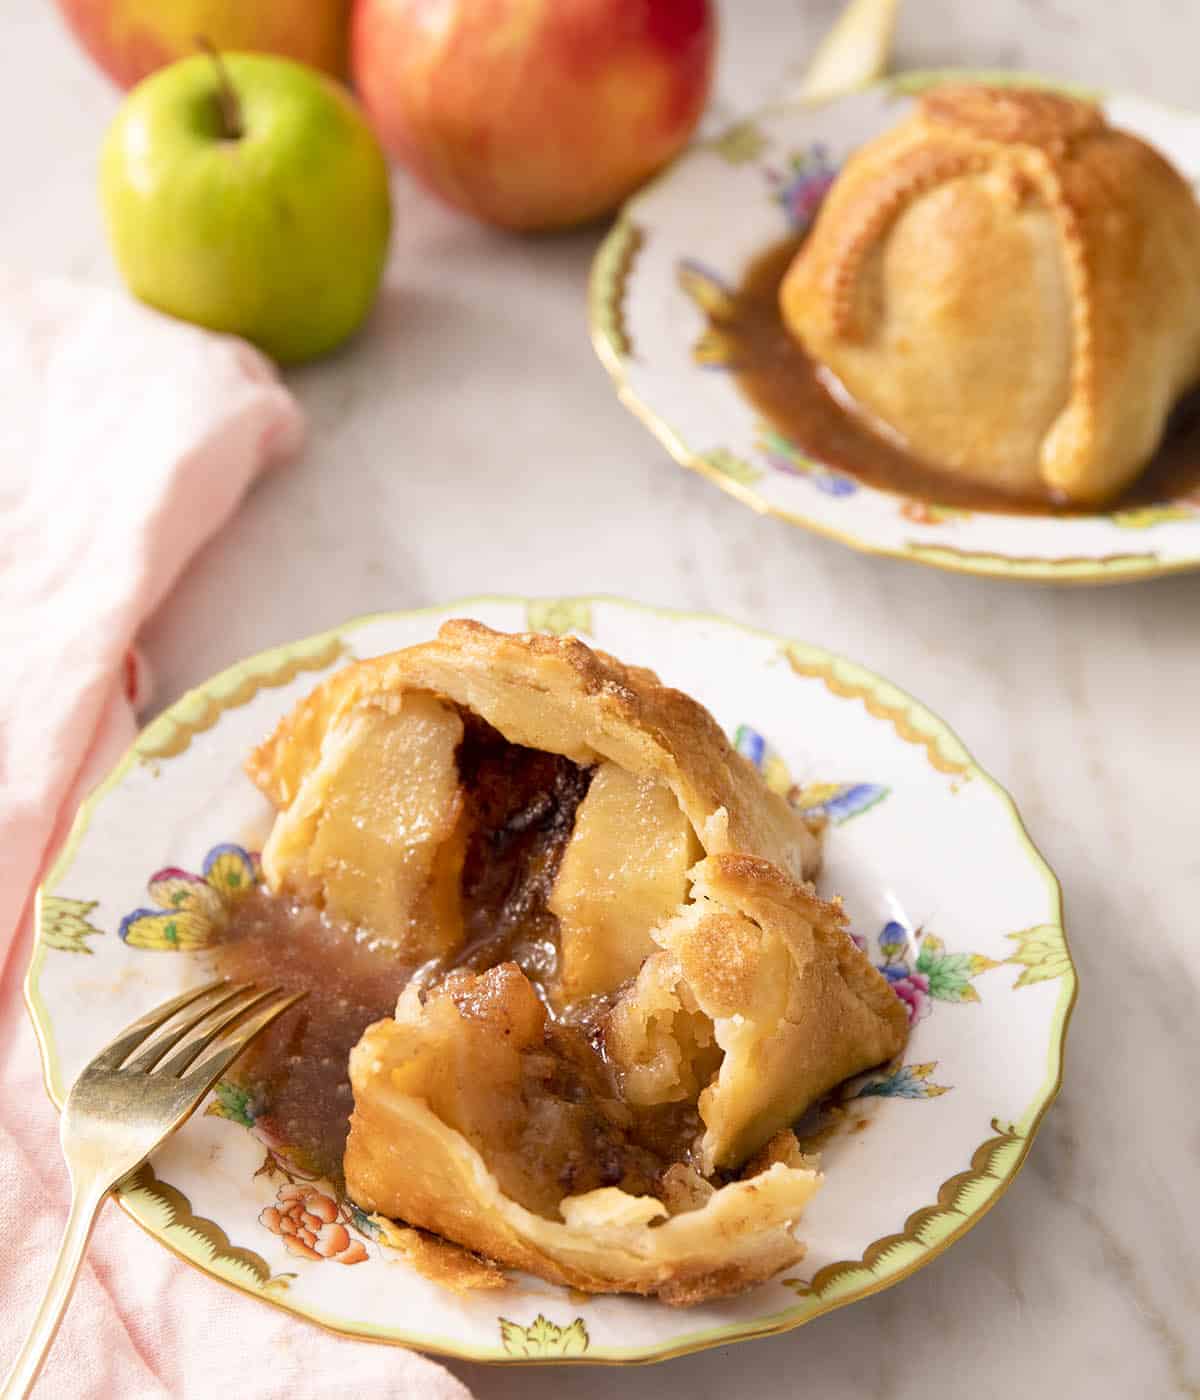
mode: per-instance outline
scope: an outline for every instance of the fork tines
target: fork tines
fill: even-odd
[[[125,1073],[150,1073],[182,1079],[206,1050],[224,1036],[216,1050],[188,1077],[217,1078],[254,1035],[300,998],[298,994],[284,995],[278,987],[262,989],[247,983],[232,983],[221,979],[194,989],[152,1011],[134,1023],[97,1058],[95,1067]]]

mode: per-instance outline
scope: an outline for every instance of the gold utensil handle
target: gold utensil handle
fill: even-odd
[[[26,1396],[34,1385],[66,1310],[99,1208],[106,1195],[142,1163],[156,1147],[183,1124],[249,1043],[302,996],[220,979],[192,988],[134,1021],[84,1066],[67,1097],[60,1124],[60,1137],[70,1173],[73,1200],[54,1270],[29,1336],[0,1389],[0,1400]]]
[[[848,0],[841,14],[816,50],[798,87],[790,94],[793,99],[803,101],[820,101],[851,92],[868,85],[882,76],[889,65],[899,0]]]
[[[38,1376],[55,1337],[70,1299],[99,1209],[108,1193],[108,1187],[94,1179],[77,1184],[72,1181],[72,1202],[55,1266],[33,1325],[0,1390],[0,1400],[20,1400],[29,1394]]]

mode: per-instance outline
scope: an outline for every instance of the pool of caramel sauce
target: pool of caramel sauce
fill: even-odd
[[[970,510],[1049,515],[1092,513],[1057,506],[1048,499],[1017,496],[966,481],[949,470],[910,454],[901,446],[878,435],[846,409],[827,390],[814,363],[784,325],[779,306],[779,286],[802,240],[792,238],[767,250],[751,264],[734,295],[732,315],[721,317],[719,328],[734,375],[743,394],[772,426],[805,454],[868,485],[933,504]],[[1144,473],[1109,509],[1127,509],[1171,500],[1200,491],[1200,390],[1192,392],[1177,406],[1158,452]]]
[[[370,1023],[393,1015],[397,1000],[418,966],[391,940],[343,925],[303,902],[256,887],[237,903],[213,953],[217,973],[230,979],[304,994],[303,1000],[272,1024],[239,1061],[231,1078],[255,1093],[256,1124],[284,1145],[301,1166],[342,1186],[342,1161],[353,1102],[348,1070],[349,1053]],[[539,987],[555,975],[558,925],[545,906],[590,775],[567,759],[509,743],[477,716],[464,715],[464,739],[457,757],[468,805],[469,837],[463,873],[464,947],[442,967],[424,969],[425,983],[457,966],[479,969],[513,959]]]
[[[273,1023],[239,1060],[230,1078],[254,1092],[258,1126],[296,1155],[297,1165],[342,1186],[342,1160],[353,1102],[348,1070],[348,1055],[367,1026],[394,1013],[396,1002],[415,967],[386,943],[330,921],[317,910],[294,900],[272,895],[260,886],[240,900],[214,954],[217,973],[231,979],[305,994],[303,1000]]]

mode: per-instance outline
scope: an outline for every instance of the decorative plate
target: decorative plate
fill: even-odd
[[[736,285],[755,256],[808,226],[839,167],[854,149],[904,116],[916,92],[948,77],[1031,84],[1030,74],[910,74],[823,104],[769,108],[692,151],[631,200],[598,251],[591,276],[589,311],[594,344],[623,401],[677,459],[754,508],[868,552],[904,558],[950,570],[1002,578],[1071,583],[1114,583],[1200,567],[1200,494],[1106,514],[1060,517],[966,511],[917,501],[860,483],[835,467],[806,456],[758,414],[714,351],[704,304]],[[1153,142],[1191,179],[1200,179],[1200,117],[1133,97],[1111,96],[1101,99],[1110,121]]]
[[[790,1328],[896,1282],[933,1259],[984,1214],[1013,1179],[1060,1081],[1063,1043],[1077,983],[1064,936],[1058,883],[1030,841],[1011,801],[939,719],[880,677],[824,651],[708,618],[656,611],[609,599],[532,600],[481,598],[442,608],[370,617],[246,660],[189,693],[152,723],[84,806],[38,897],[38,942],[26,983],[49,1091],[56,1104],[88,1057],[137,1014],[209,976],[206,949],[255,870],[254,851],[271,813],[240,768],[243,756],[318,679],[345,662],[429,639],[446,617],[469,615],[500,629],[574,632],[629,661],[647,664],[706,703],[771,785],[829,821],[824,889],[844,894],[855,933],[908,1008],[913,1033],[902,1060],[842,1086],[822,1150],[826,1181],[800,1226],[809,1251],[802,1264],[739,1298],[682,1310],[635,1298],[582,1296],[519,1274],[502,1290],[453,1295],[416,1273],[395,1240],[322,1181],[302,1178],[250,1092],[226,1084],[118,1195],[123,1208],[161,1242],[220,1280],[339,1332],[477,1360],[648,1361]]]

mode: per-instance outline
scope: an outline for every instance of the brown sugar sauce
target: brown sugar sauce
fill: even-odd
[[[446,1019],[435,1011],[424,1053],[434,1058],[468,1056],[485,1077],[498,1054],[496,1079],[477,1091],[463,1083],[454,1091],[454,1126],[478,1147],[508,1198],[548,1218],[557,1218],[561,1198],[613,1186],[633,1195],[663,1195],[675,1180],[666,1174],[675,1163],[685,1163],[702,1124],[694,1104],[670,1103],[636,1108],[623,1100],[615,1077],[598,1044],[598,1023],[587,1016],[555,1021],[515,964],[509,961],[480,974],[456,969],[430,997],[449,997],[462,1021],[447,1041]]]
[[[802,241],[792,238],[767,250],[751,264],[733,297],[731,313],[723,313],[716,325],[727,361],[743,394],[763,416],[801,452],[868,485],[933,504],[972,510],[1059,515],[1086,513],[1055,506],[1049,500],[1015,496],[966,481],[946,469],[912,455],[901,446],[873,432],[828,391],[816,366],[784,324],[779,305],[779,287]],[[1178,404],[1158,452],[1142,476],[1108,509],[1130,509],[1180,498],[1200,492],[1200,391],[1194,391]]]
[[[537,986],[542,987],[557,975],[558,925],[547,906],[563,852],[574,826],[576,812],[590,785],[591,772],[564,757],[508,743],[494,728],[475,715],[463,713],[464,736],[458,752],[458,766],[466,797],[469,836],[461,875],[465,941],[451,965],[481,970],[504,961],[514,960]]]
[[[318,910],[257,887],[237,904],[214,955],[218,973],[229,978],[306,993],[304,999],[270,1026],[239,1061],[233,1077],[257,1095],[257,1125],[284,1145],[299,1165],[340,1185],[352,1096],[348,1073],[348,1054],[368,1025],[394,1013],[397,999],[415,967],[400,960],[391,946],[326,919]]]
[[[467,831],[461,883],[464,936],[462,950],[443,964],[417,966],[388,939],[338,924],[315,908],[257,887],[236,905],[214,955],[219,974],[307,994],[268,1029],[240,1061],[235,1078],[255,1096],[256,1124],[300,1166],[342,1185],[342,1161],[353,1102],[347,1058],[368,1025],[394,1014],[397,999],[416,972],[425,988],[435,987],[458,968],[463,974],[515,962],[543,999],[557,973],[558,927],[546,903],[592,773],[565,758],[511,744],[486,722],[464,712],[464,735],[457,758],[466,797]],[[615,1183],[653,1193],[669,1165],[682,1159],[701,1126],[694,1106],[681,1104],[636,1111],[623,1104],[602,1050],[601,1021],[611,999],[593,998],[558,1019],[547,1018],[544,1040],[524,1057],[524,1097],[534,1118],[543,1115],[539,1157],[529,1188],[545,1201]]]

